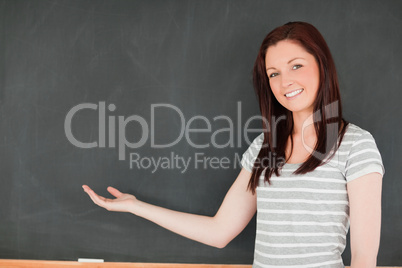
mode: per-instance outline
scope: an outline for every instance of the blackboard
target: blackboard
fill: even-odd
[[[298,1],[236,1],[231,0],[213,1],[18,1],[5,0],[0,2],[0,164],[1,169],[0,258],[51,260],[76,260],[80,258],[95,258],[123,262],[252,263],[254,246],[255,218],[225,249],[216,249],[181,237],[133,215],[108,212],[94,205],[80,187],[86,183],[103,195],[107,195],[106,187],[110,185],[150,203],[181,211],[213,216],[240,170],[238,159],[258,132],[242,133],[247,121],[259,113],[258,104],[252,88],[251,71],[260,43],[270,30],[289,21],[307,21],[316,26],[326,38],[335,59],[340,80],[344,118],[371,132],[382,155],[386,171],[384,178],[381,244],[377,265],[402,265],[402,221],[400,193],[401,188],[402,160],[401,58],[402,1]],[[193,159],[186,170],[177,167],[151,168],[152,157]],[[227,158],[229,163],[223,166],[194,164],[196,154],[201,157]],[[183,121],[192,128],[210,128],[210,132],[198,133],[187,132],[189,139],[202,148],[191,145],[185,134],[180,138]],[[217,130],[230,127],[228,117],[233,123],[233,144],[227,144],[229,132],[213,134]],[[343,256],[346,265],[350,264],[350,250],[347,246]],[[144,159],[142,165],[130,164],[130,157]],[[251,120],[248,128],[260,128],[259,121]],[[154,145],[174,144],[159,149]],[[212,146],[213,141],[223,146]]]

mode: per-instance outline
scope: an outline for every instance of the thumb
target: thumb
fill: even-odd
[[[116,197],[117,198],[121,197],[123,194],[124,193],[122,193],[118,190],[115,188],[109,186],[107,189],[109,193]]]

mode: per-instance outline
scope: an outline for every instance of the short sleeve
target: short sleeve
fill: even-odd
[[[367,131],[363,131],[354,141],[346,161],[345,175],[347,182],[349,182],[357,178],[370,173],[376,172],[384,175],[385,171],[381,155],[377,147],[374,137]]]
[[[251,173],[254,165],[255,160],[257,157],[262,146],[264,137],[262,132],[260,135],[255,138],[247,150],[243,153],[241,162],[241,166]]]

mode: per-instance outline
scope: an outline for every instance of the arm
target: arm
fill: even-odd
[[[256,196],[246,189],[251,175],[248,171],[242,169],[239,175],[227,193],[216,215],[212,217],[179,212],[156,206],[137,200],[134,196],[127,194],[123,194],[113,187],[108,187],[108,191],[117,199],[107,199],[98,195],[86,185],[82,186],[94,203],[110,211],[114,211],[129,212],[153,222],[167,229],[190,239],[212,246],[220,248],[224,247],[243,230],[256,212]]]
[[[382,175],[378,173],[371,173],[353,180],[347,184],[347,189],[349,198],[350,212],[350,223],[351,261],[351,268],[375,268],[376,266],[377,257],[380,239],[381,219],[381,201],[382,179]]]

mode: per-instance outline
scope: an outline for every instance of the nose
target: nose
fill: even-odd
[[[284,74],[283,73],[281,77],[282,79],[282,87],[285,88],[289,87],[290,86],[294,84],[292,83],[294,83],[292,79],[289,75]]]

